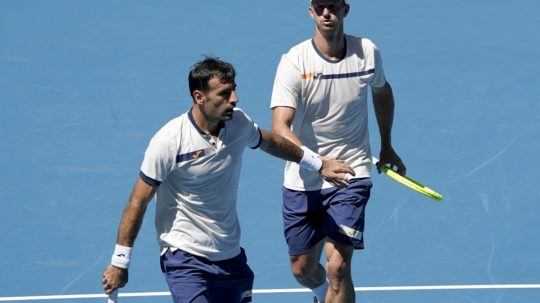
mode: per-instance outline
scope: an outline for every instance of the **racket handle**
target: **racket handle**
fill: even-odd
[[[109,294],[107,299],[107,303],[117,303],[118,301],[118,289],[115,289],[114,291]]]

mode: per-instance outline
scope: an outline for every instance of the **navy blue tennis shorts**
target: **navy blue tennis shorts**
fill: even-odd
[[[246,303],[252,301],[252,291],[254,275],[247,263],[247,258],[243,249],[237,257],[221,261],[211,261],[205,258],[193,255],[181,250],[172,251],[168,250],[161,257],[161,269],[164,274],[175,303],[221,303],[225,302],[236,303]]]
[[[336,187],[313,191],[299,191],[283,188],[283,211],[284,233],[289,249],[289,255],[293,256],[305,254],[314,246],[326,237],[343,244],[350,245],[356,249],[364,249],[364,243],[363,238],[364,228],[365,208],[369,199],[372,185],[371,178],[351,179],[347,187],[340,188]]]

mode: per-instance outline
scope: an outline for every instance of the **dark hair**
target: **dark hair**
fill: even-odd
[[[208,87],[208,81],[213,78],[216,77],[222,81],[233,82],[235,78],[236,73],[234,67],[230,63],[223,61],[216,57],[205,57],[203,60],[198,62],[193,65],[189,73],[188,79],[189,83],[190,94],[192,95],[195,90],[207,91]]]

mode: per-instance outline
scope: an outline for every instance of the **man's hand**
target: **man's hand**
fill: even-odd
[[[377,164],[377,168],[380,174],[380,169],[381,167],[386,165],[396,172],[401,175],[406,175],[406,168],[399,156],[397,154],[392,147],[389,147],[381,149],[380,154],[380,159],[378,163]]]
[[[128,270],[109,265],[106,269],[103,274],[102,282],[103,288],[106,294],[112,293],[115,289],[124,287],[128,281]]]
[[[339,187],[344,187],[348,185],[348,181],[351,177],[355,175],[355,173],[351,167],[343,162],[344,161],[329,159],[322,159],[322,165],[320,171],[321,176],[327,181]]]

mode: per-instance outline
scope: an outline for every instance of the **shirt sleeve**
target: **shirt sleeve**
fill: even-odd
[[[176,158],[176,152],[177,148],[174,148],[174,141],[170,139],[164,138],[158,134],[152,138],[145,152],[144,158],[140,170],[140,176],[143,181],[152,186],[158,186],[165,180],[172,170],[174,166]]]
[[[255,149],[259,147],[261,143],[262,139],[262,135],[260,130],[258,126],[245,112],[238,108],[234,109],[239,117],[235,117],[239,124],[238,127],[243,130],[243,136],[245,137],[247,144],[250,148]]]
[[[301,93],[301,72],[286,55],[283,55],[278,66],[274,82],[271,100],[271,108],[282,106],[297,108],[297,103]]]
[[[385,85],[386,84],[386,80],[384,72],[382,58],[379,50],[377,46],[373,45],[374,65],[374,75],[371,80],[370,85],[373,87],[381,87]]]

